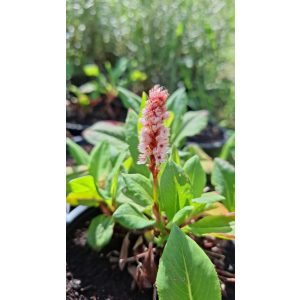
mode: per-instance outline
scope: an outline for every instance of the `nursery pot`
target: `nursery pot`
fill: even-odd
[[[190,137],[187,139],[187,143],[195,143],[199,145],[206,153],[212,157],[215,157],[219,155],[223,146],[227,140],[228,136],[226,131],[225,128],[218,126],[215,122],[211,121],[209,121],[207,126],[201,133],[194,136]]]
[[[67,215],[66,242],[67,278],[67,299],[76,299],[89,300],[92,296],[96,299],[119,299],[152,300],[152,289],[140,290],[136,288],[132,291],[132,278],[126,268],[121,272],[118,266],[118,255],[115,253],[121,249],[122,242],[125,235],[119,232],[115,232],[111,241],[104,249],[99,252],[94,251],[86,243],[86,231],[91,220],[101,212],[98,208],[84,208],[80,205],[71,211],[72,216]]]

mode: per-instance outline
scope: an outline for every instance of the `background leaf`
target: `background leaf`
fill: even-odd
[[[128,148],[125,136],[126,136],[125,131],[124,124],[120,122],[102,121],[100,121],[83,131],[83,137],[90,143],[96,146],[99,142],[106,141],[120,149],[124,149]]]
[[[234,232],[234,223],[235,217],[233,216],[207,216],[194,223],[189,225],[188,227],[191,232],[196,235],[199,236],[210,233],[224,233],[233,234]]]
[[[214,159],[214,163],[211,180],[213,185],[215,186],[216,191],[225,197],[225,199],[223,202],[226,207],[229,211],[234,211],[235,209],[235,168],[231,164],[226,161],[219,158]]]
[[[139,112],[141,101],[141,97],[122,87],[118,87],[118,92],[123,104],[127,109],[131,109],[136,113],[138,114]]]
[[[99,194],[95,184],[94,179],[92,176],[88,175],[86,176],[80,177],[69,181],[68,185],[71,192],[68,194],[67,198],[67,202],[71,205],[76,206],[74,205],[98,206],[101,199],[102,199]]]
[[[199,133],[205,128],[206,128],[208,120],[208,112],[204,110],[199,110],[201,111],[190,111],[184,114],[183,119],[183,121],[175,136],[173,134],[171,137],[171,141],[174,145],[179,146],[184,138],[188,137],[189,136],[193,136]]]
[[[88,165],[89,160],[89,156],[87,152],[84,149],[69,138],[67,138],[66,142],[71,156],[73,157],[77,165]]]
[[[183,233],[175,224],[172,228],[171,232],[159,263],[159,267],[156,282],[159,298],[161,300],[221,300],[221,292],[219,280],[213,264],[201,248],[190,238]]]
[[[89,172],[94,178],[95,182],[97,183],[100,188],[105,188],[109,176],[112,169],[112,163],[111,159],[113,155],[112,148],[111,150],[110,146],[107,141],[103,141],[93,148],[92,153],[91,151],[89,166],[88,165]]]
[[[206,176],[205,172],[202,167],[199,159],[197,155],[196,155],[187,160],[184,166],[184,170],[188,176],[190,180],[191,185],[191,189],[194,197],[200,197],[206,184]]]
[[[132,206],[126,203],[124,204],[123,204],[114,212],[113,217],[115,221],[119,223],[126,228],[131,229],[140,229],[148,227],[156,223],[155,222],[154,220],[149,220],[147,217]]]
[[[87,240],[88,243],[94,250],[99,251],[103,249],[110,241],[112,237],[113,233],[114,222],[112,217],[104,215],[100,215],[92,219],[88,229]]]

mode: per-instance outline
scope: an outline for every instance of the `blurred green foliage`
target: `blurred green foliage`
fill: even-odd
[[[189,99],[189,106],[193,109],[207,108],[224,125],[234,127],[234,0],[142,0],[67,0],[67,78],[80,73],[85,64],[94,62],[101,66],[108,60],[113,64],[121,57],[129,58],[132,70],[138,70],[147,74],[147,79],[143,83],[142,89],[146,90],[155,83],[159,83],[165,86],[172,92],[179,87],[185,86]],[[130,73],[135,77],[139,74]]]

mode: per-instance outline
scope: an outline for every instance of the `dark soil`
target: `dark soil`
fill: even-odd
[[[126,268],[122,272],[117,265],[118,256],[125,233],[121,228],[116,228],[112,242],[100,253],[93,251],[86,243],[86,230],[91,219],[99,213],[98,210],[90,209],[85,212],[74,222],[67,226],[67,283],[66,292],[67,300],[152,300],[153,291],[150,289],[140,290],[136,287],[132,290],[133,280]],[[234,300],[234,283],[228,283],[225,277],[233,277],[235,265],[234,256],[234,246],[232,242],[215,239],[199,239],[197,241],[204,249],[215,264],[217,269],[225,273],[221,279],[222,285],[223,300]]]
[[[102,97],[94,101],[91,105],[87,106],[82,106],[78,104],[71,101],[67,101],[67,105],[66,109],[67,113],[66,118],[67,123],[84,125],[82,126],[86,127],[90,126],[97,122],[102,120],[106,120],[125,121],[127,112],[119,98],[115,98],[109,105],[106,105],[106,99]]]

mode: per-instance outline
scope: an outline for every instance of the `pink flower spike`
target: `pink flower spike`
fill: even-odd
[[[143,115],[140,121],[143,125],[140,135],[140,140],[138,148],[140,153],[138,164],[144,164],[149,160],[149,168],[153,170],[158,168],[161,163],[165,161],[166,153],[168,149],[169,137],[169,129],[164,126],[163,121],[167,119],[169,115],[166,109],[166,101],[168,97],[168,91],[164,89],[158,85],[155,85],[149,92],[149,97],[146,103],[145,107],[142,112]]]

